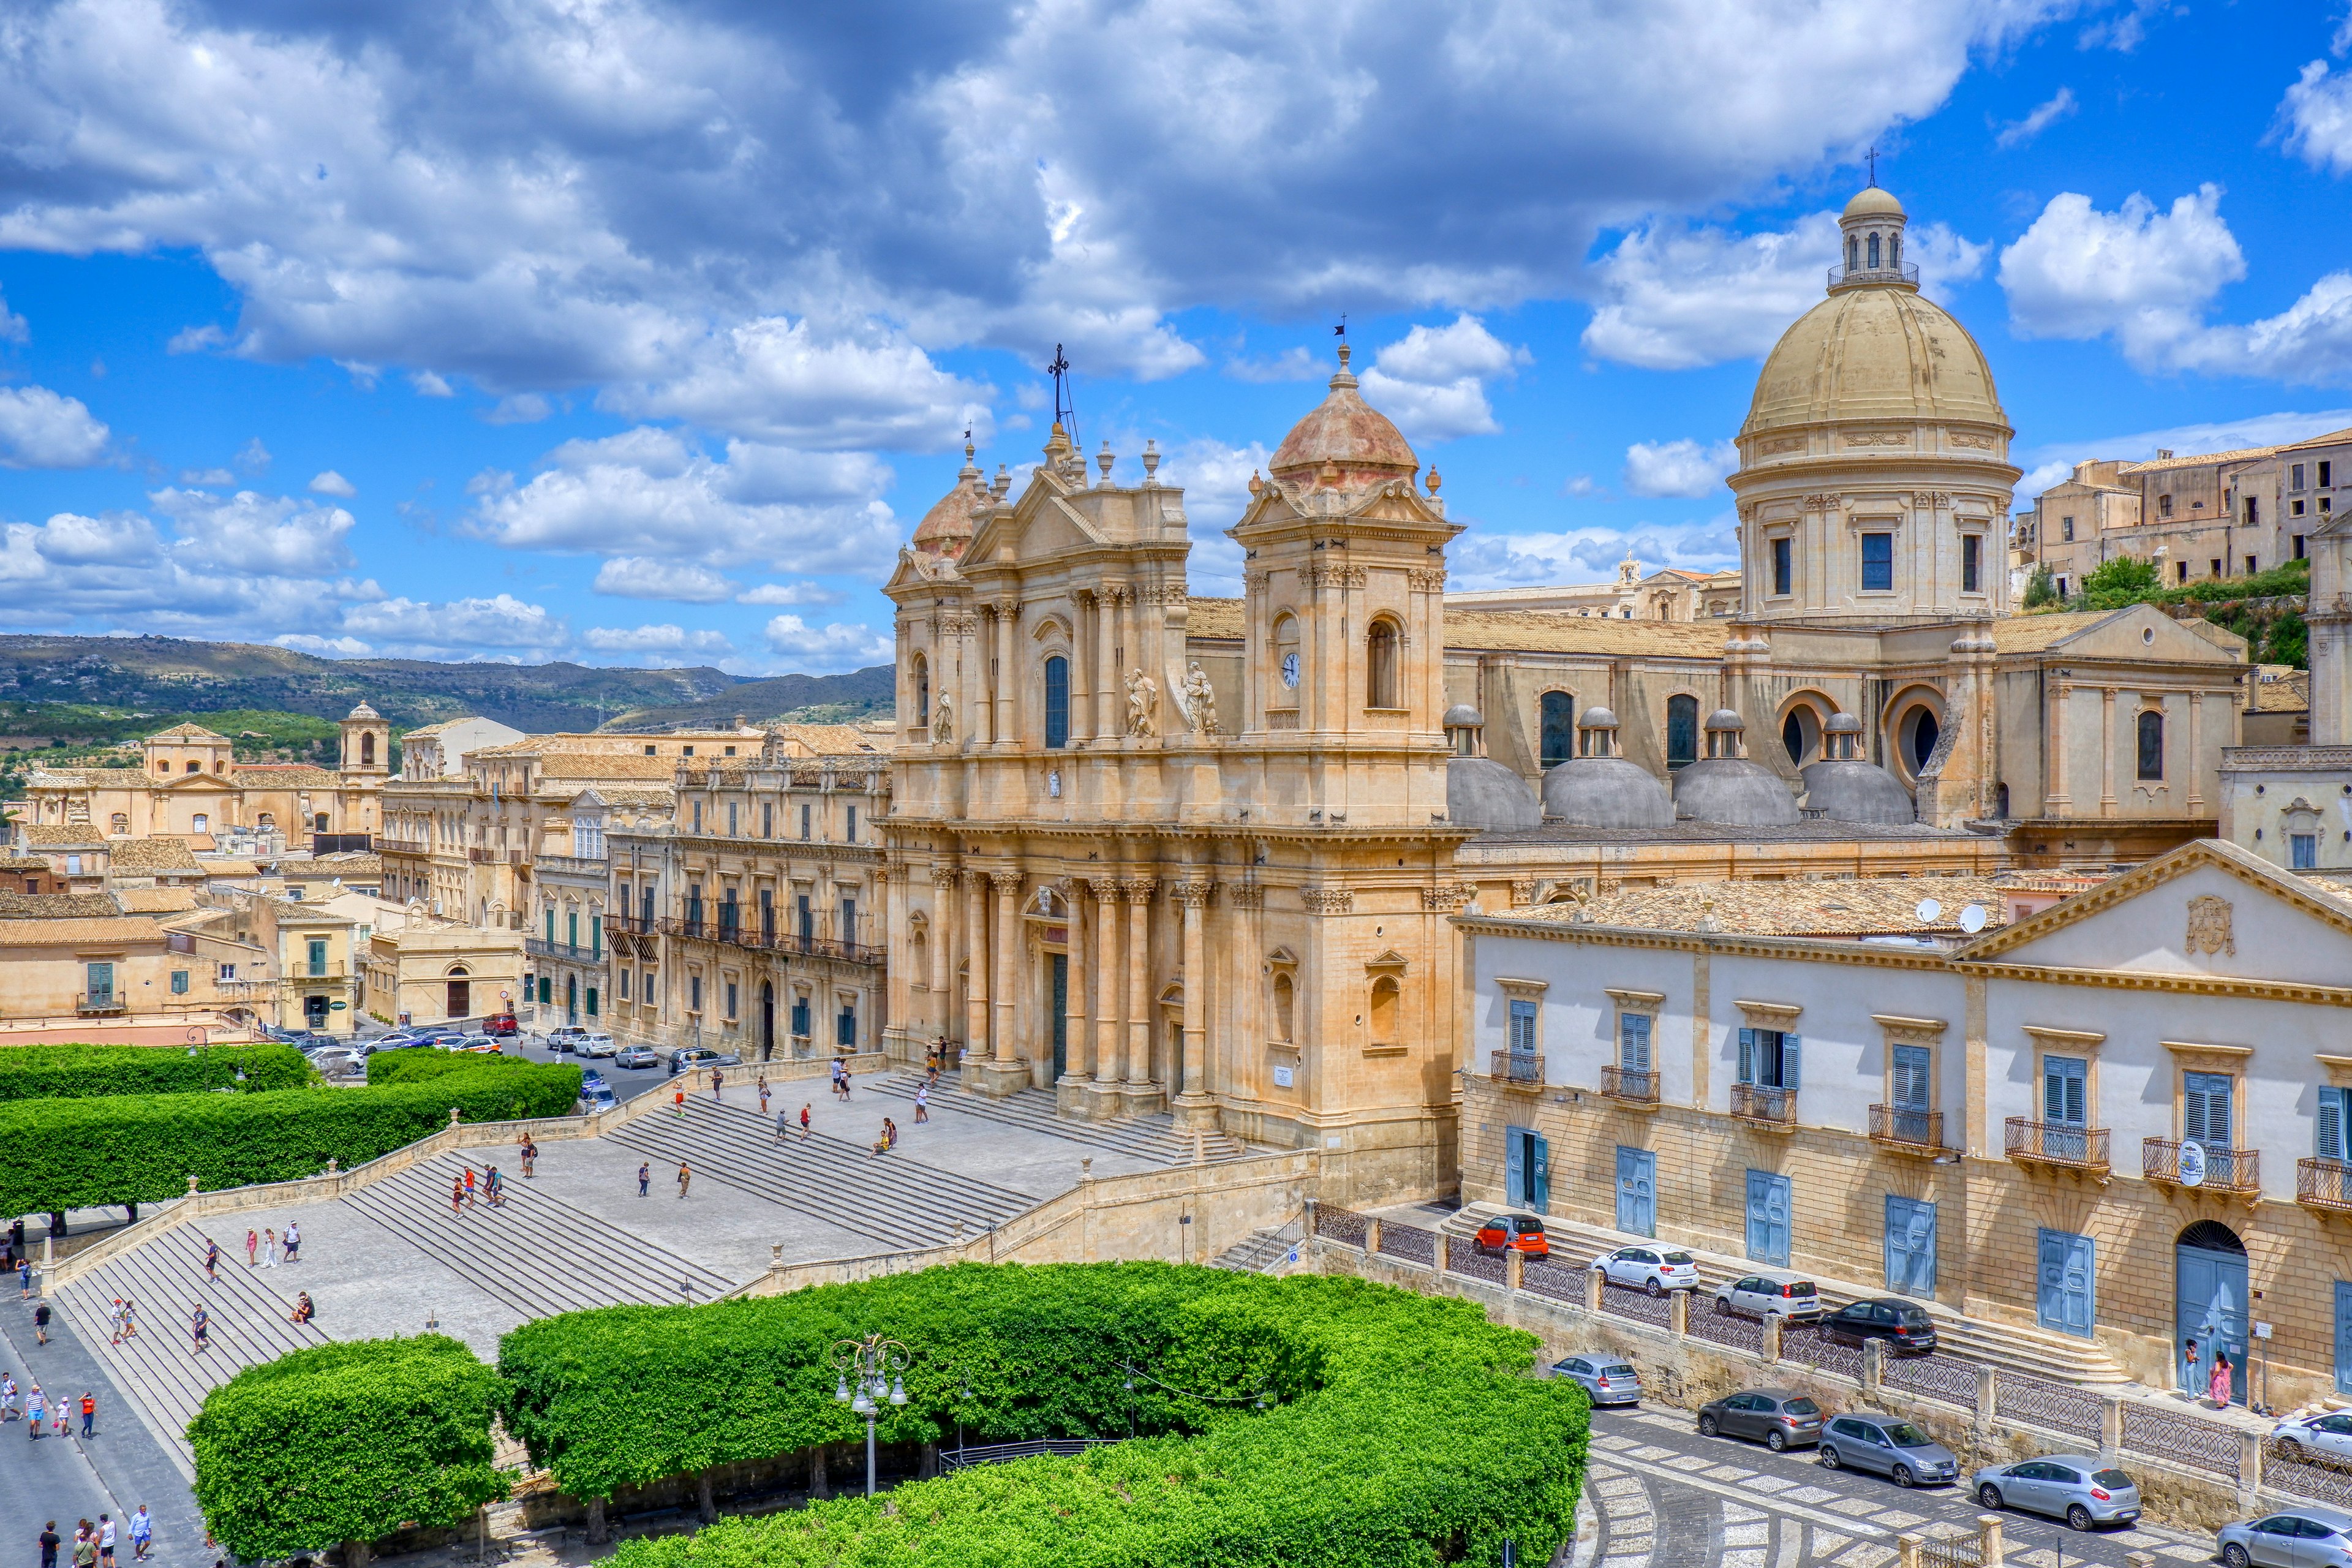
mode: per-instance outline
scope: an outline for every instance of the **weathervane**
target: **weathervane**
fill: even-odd
[[[1069,365],[1064,354],[1063,345],[1057,342],[1055,358],[1046,369],[1055,384],[1055,422],[1062,426],[1073,451],[1080,450],[1081,447],[1076,427],[1074,402],[1069,384]]]

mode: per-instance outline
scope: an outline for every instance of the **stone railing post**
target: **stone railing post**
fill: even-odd
[[[1525,1256],[1515,1247],[1507,1251],[1505,1255],[1505,1284],[1507,1290],[1517,1291],[1522,1289],[1523,1284]]]
[[[454,1130],[460,1124],[460,1112],[458,1108],[452,1106],[449,1110],[449,1127]]]
[[[1782,1321],[1780,1315],[1768,1313],[1763,1318],[1761,1356],[1768,1364],[1780,1363],[1782,1353]]]
[[[1318,1201],[1310,1197],[1304,1200],[1302,1221],[1302,1240],[1311,1240],[1318,1236]]]
[[[2000,1515],[1982,1514],[1978,1516],[1980,1563],[1983,1568],[2004,1568],[2004,1554],[2003,1522]]]
[[[2123,1443],[2124,1401],[2120,1394],[2107,1394],[2103,1397],[2099,1456],[2103,1461],[2112,1464],[2116,1460]]]
[[[1439,1276],[1446,1273],[1450,1268],[1453,1238],[1445,1233],[1440,1232],[1433,1237],[1433,1269]]]
[[[2239,1435],[2238,1483],[2242,1507],[2253,1507],[2253,1499],[2263,1484],[2263,1436],[2260,1432],[2245,1431]]]
[[[1381,1222],[1378,1216],[1366,1218],[1363,1248],[1368,1258],[1381,1252]]]
[[[326,1174],[331,1178],[339,1175],[339,1160],[335,1157],[330,1157],[327,1163]]]
[[[1977,1364],[1977,1389],[1975,1433],[1979,1441],[1990,1439],[1997,1419],[1997,1376],[1993,1364],[1981,1363]]]
[[[1669,1293],[1670,1311],[1670,1331],[1677,1338],[1687,1336],[1691,1292],[1678,1289]]]
[[[1584,1300],[1585,1309],[1591,1312],[1599,1312],[1601,1305],[1603,1286],[1603,1276],[1598,1268],[1587,1268],[1585,1280]]]
[[[782,1254],[783,1250],[782,1242],[772,1243],[770,1269],[772,1273],[781,1272],[784,1266]]]
[[[1898,1537],[1897,1544],[1898,1553],[1897,1568],[1920,1568],[1922,1537],[1906,1534]]]
[[[192,1198],[197,1195],[199,1189],[198,1178],[193,1174],[189,1174],[186,1180],[186,1188],[187,1195]]]
[[[1885,1344],[1884,1339],[1873,1338],[1864,1341],[1862,1346],[1860,1381],[1862,1395],[1867,1400],[1875,1401],[1879,1394],[1884,1373]]]

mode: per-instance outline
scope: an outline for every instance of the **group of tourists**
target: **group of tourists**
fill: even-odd
[[[12,1377],[0,1373],[0,1422],[26,1420],[30,1440],[39,1440],[45,1423],[51,1425],[55,1436],[68,1436],[77,1409],[81,1418],[81,1436],[95,1437],[96,1400],[93,1393],[86,1390],[77,1401],[63,1393],[50,1397],[37,1382],[21,1394]]]
[[[72,1539],[69,1560],[74,1568],[116,1568],[119,1529],[109,1514],[102,1511],[95,1524],[86,1518],[79,1521]],[[131,1541],[134,1561],[146,1562],[152,1551],[152,1520],[143,1502],[127,1522],[127,1533]],[[37,1539],[40,1551],[41,1568],[58,1568],[58,1554],[66,1543],[58,1532],[56,1520],[46,1522]]]

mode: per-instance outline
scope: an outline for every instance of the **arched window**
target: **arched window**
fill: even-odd
[[[360,760],[362,765],[373,765],[375,761],[375,737],[373,732],[363,732],[361,737]]]
[[[1879,234],[1874,232],[1868,237],[1867,245],[1868,268],[1872,270],[1879,269],[1881,263],[1881,242]]]
[[[1698,759],[1698,717],[1696,698],[1689,695],[1675,695],[1668,698],[1665,731],[1666,762],[1670,768],[1679,768]]]
[[[1846,269],[1850,271],[1856,270],[1858,264],[1858,238],[1849,234],[1846,240]]]
[[[1402,706],[1399,691],[1400,633],[1395,622],[1383,618],[1373,622],[1367,638],[1368,671],[1367,702],[1369,707],[1392,709]]]
[[[2164,776],[2164,715],[2157,710],[2139,713],[2137,722],[2137,777],[2141,780],[2160,781]]]
[[[1904,752],[1914,773],[1923,771],[1932,758],[1940,736],[1940,724],[1931,709],[1922,706],[1911,710],[1900,728],[1904,737]]]
[[[116,813],[111,816],[111,832],[118,836],[127,835],[129,831],[129,821],[127,814]]]
[[[1276,973],[1273,983],[1274,1018],[1274,1039],[1278,1043],[1288,1044],[1294,1039],[1295,985],[1288,973]]]
[[[1069,738],[1070,700],[1068,660],[1056,654],[1045,659],[1044,671],[1045,691],[1045,746],[1050,750],[1067,747]]]
[[[185,763],[184,773],[192,774],[201,772],[201,764],[194,761],[190,761]]]
[[[276,826],[273,813],[263,812],[257,815],[257,830],[264,833],[274,832]]]
[[[927,728],[930,721],[930,694],[928,664],[923,655],[919,653],[914,656],[913,668],[913,688],[916,727]]]
[[[1574,753],[1574,699],[1567,692],[1550,691],[1543,694],[1539,701],[1540,722],[1540,765],[1547,770],[1570,759]]]
[[[1370,1043],[1374,1046],[1396,1045],[1400,1037],[1401,985],[1395,978],[1384,976],[1375,981],[1371,988],[1370,1013]]]
[[[1901,236],[1897,233],[1889,237],[1888,247],[1888,265],[1890,268],[1900,268],[1900,256]]]

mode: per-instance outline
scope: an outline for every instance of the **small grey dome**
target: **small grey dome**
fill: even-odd
[[[1676,810],[1702,821],[1748,826],[1788,826],[1801,820],[1798,805],[1786,783],[1764,765],[1746,758],[1715,757],[1694,762],[1681,769],[1675,779],[1674,796]]]
[[[1807,790],[1804,805],[1834,821],[1905,826],[1916,820],[1913,796],[1885,768],[1858,759],[1818,761],[1801,771]]]
[[[1486,830],[1536,827],[1541,824],[1543,813],[1534,793],[1515,771],[1487,758],[1455,756],[1448,760],[1446,793],[1448,816],[1454,824]]]
[[[1861,721],[1854,715],[1848,713],[1839,713],[1831,716],[1823,725],[1824,732],[1831,734],[1859,734],[1863,728]]]
[[[1619,721],[1611,710],[1602,705],[1586,708],[1578,726],[1586,729],[1617,729]]]
[[[1659,828],[1672,826],[1675,812],[1665,786],[1640,765],[1621,756],[1590,756],[1563,761],[1545,773],[1542,785],[1543,812],[1572,826],[1610,828]],[[1591,727],[1594,710],[1588,710],[1585,722]]]
[[[1483,726],[1483,716],[1477,709],[1470,704],[1463,703],[1454,705],[1446,710],[1442,720],[1442,727],[1448,729]]]
[[[1744,731],[1746,725],[1745,720],[1738,711],[1725,707],[1709,715],[1703,728],[1708,731]]]

